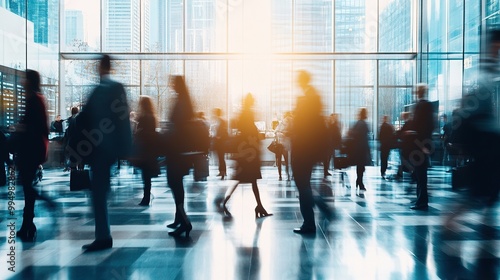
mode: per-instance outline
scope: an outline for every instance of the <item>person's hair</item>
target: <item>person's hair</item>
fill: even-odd
[[[310,84],[312,77],[311,79],[311,75],[308,71],[304,70],[299,70],[298,73],[297,77],[297,81],[298,81],[300,85],[306,85]]]
[[[157,122],[156,111],[152,100],[151,97],[147,96],[140,96],[138,110],[138,116],[139,118],[143,116],[151,116],[154,118],[155,122],[155,126],[157,126]]]
[[[428,89],[428,88],[427,84],[423,83],[418,83],[417,85],[416,83],[415,90],[418,98],[422,98],[427,93]]]
[[[359,119],[362,120],[366,120],[367,118],[368,112],[367,114],[367,110],[364,106],[363,108],[360,108],[359,113]]]
[[[500,43],[500,29],[492,29],[487,31],[486,36],[488,45],[490,45],[494,43]]]
[[[109,55],[105,54],[103,54],[100,60],[100,67],[102,70],[109,71],[111,70],[111,57]]]
[[[252,94],[251,93],[247,93],[247,94],[244,99],[243,102],[243,107],[245,108],[249,108],[253,106],[255,102],[255,100]]]
[[[35,92],[40,92],[41,90],[41,79],[39,74],[37,71],[29,69],[27,69],[25,75],[26,84],[27,88],[25,89],[28,93],[28,91]]]
[[[72,107],[71,110],[71,115],[75,115],[78,114],[79,110],[78,107]]]
[[[222,109],[220,108],[214,108],[213,110],[213,114],[217,117],[221,117],[222,115]]]

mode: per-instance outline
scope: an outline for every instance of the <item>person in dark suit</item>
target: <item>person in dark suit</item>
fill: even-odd
[[[331,128],[330,132],[332,133],[331,137],[332,139],[333,151],[333,155],[335,158],[336,152],[336,151],[341,149],[342,143],[342,139],[341,124],[339,118],[339,114],[333,113],[335,114],[331,114]]]
[[[416,210],[426,210],[428,206],[427,177],[427,171],[430,164],[430,154],[434,149],[432,139],[432,133],[434,129],[434,115],[432,105],[429,101],[425,99],[427,92],[427,85],[423,84],[416,85],[415,93],[418,99],[414,109],[413,126],[414,131],[407,131],[406,134],[414,134],[415,138],[416,148],[411,152],[409,160],[414,167],[414,172],[417,185],[417,200],[411,209]]]
[[[353,139],[353,146],[354,146],[352,158],[353,161],[356,166],[356,175],[357,173],[356,186],[361,190],[366,190],[363,181],[363,175],[365,170],[365,166],[370,164],[371,162],[370,147],[369,149],[368,137],[369,129],[367,124],[365,120],[367,119],[367,109],[362,107],[359,111],[358,120],[352,128],[351,128],[349,133],[351,138]]]
[[[51,126],[50,131],[53,132],[57,133],[57,136],[61,136],[63,132],[63,120],[62,120],[60,115],[57,115],[55,120],[51,123]]]
[[[16,165],[18,166],[24,193],[24,199],[25,203],[24,208],[22,225],[17,235],[22,241],[31,242],[35,241],[37,230],[33,221],[35,214],[35,199],[41,198],[51,203],[47,198],[41,196],[33,187],[33,181],[39,165],[46,161],[47,157],[48,139],[49,130],[48,125],[47,112],[45,104],[45,100],[41,93],[39,73],[33,70],[26,70],[23,86],[26,94],[26,101],[25,114],[16,128],[18,144]]]
[[[291,131],[290,130],[292,148],[291,155],[292,170],[295,183],[299,192],[300,211],[304,220],[301,227],[293,229],[294,233],[303,234],[314,234],[316,230],[315,218],[313,208],[315,203],[311,186],[311,179],[313,167],[315,163],[324,161],[324,152],[327,146],[323,141],[326,139],[326,129],[324,119],[321,114],[322,110],[322,106],[321,99],[315,88],[310,84],[311,80],[311,76],[307,71],[301,70],[297,76],[297,82],[304,95],[298,98],[296,107],[294,111],[294,116]]]
[[[193,107],[188,89],[185,83],[184,77],[175,75],[170,77],[170,87],[178,94],[172,108],[169,120],[172,125],[171,138],[173,148],[167,156],[167,182],[172,191],[176,207],[175,218],[173,223],[167,225],[167,227],[176,229],[168,234],[177,237],[185,233],[187,238],[192,229],[192,225],[184,209],[184,199],[185,195],[183,181],[183,177],[188,174],[192,164],[182,153],[182,147],[186,140],[186,129],[195,116]]]
[[[92,92],[81,112],[77,117],[76,122],[84,124],[83,134],[85,138],[82,142],[87,141],[92,144],[87,160],[91,167],[92,172],[91,181],[91,188],[92,204],[95,221],[95,241],[82,247],[86,251],[96,251],[111,248],[113,243],[111,233],[108,213],[107,200],[110,190],[110,170],[112,165],[116,160],[130,155],[132,140],[129,117],[129,107],[124,86],[110,78],[111,64],[111,59],[109,55],[103,55],[99,64],[100,83]]]
[[[385,180],[385,175],[388,165],[388,160],[390,152],[393,147],[394,143],[394,130],[393,126],[388,123],[388,116],[383,116],[383,121],[380,127],[379,133],[380,149],[381,166],[380,167],[381,175]]]
[[[150,204],[151,194],[151,179],[159,173],[159,167],[157,159],[157,154],[156,152],[157,146],[156,138],[157,140],[156,128],[158,123],[153,103],[149,96],[141,96],[139,100],[139,108],[136,120],[136,127],[134,136],[135,148],[138,151],[136,155],[139,161],[138,166],[142,170],[143,190],[143,197],[139,205],[142,206],[147,206]]]
[[[214,150],[216,151],[218,159],[218,164],[219,174],[216,176],[220,176],[222,181],[227,174],[225,156],[225,145],[228,138],[228,126],[226,121],[222,117],[222,110],[219,108],[214,108],[213,111],[213,115],[215,119],[216,123],[216,128],[214,138]]]
[[[241,141],[238,145],[238,151],[235,156],[237,165],[235,173],[234,179],[238,181],[229,191],[222,203],[222,207],[226,215],[231,216],[230,212],[226,209],[226,204],[237,187],[241,183],[251,183],[253,192],[256,200],[257,205],[255,209],[255,218],[264,217],[272,215],[266,211],[262,204],[257,183],[257,179],[261,179],[261,157],[259,132],[255,124],[254,112],[252,108],[254,104],[254,97],[249,93],[245,98],[243,102],[242,110],[237,121],[236,127],[240,133]]]
[[[63,171],[68,171],[78,169],[83,169],[83,165],[81,164],[78,165],[75,161],[74,163],[74,158],[66,154],[71,137],[74,137],[76,128],[76,117],[79,112],[79,111],[78,107],[73,107],[71,110],[71,117],[67,119],[68,125],[66,130],[65,131],[63,145],[63,149],[65,152],[65,157],[69,157],[66,161],[67,163],[66,167]]]

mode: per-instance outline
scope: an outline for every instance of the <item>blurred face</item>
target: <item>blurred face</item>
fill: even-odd
[[[60,121],[61,120],[61,116],[59,115],[56,116],[56,121]]]

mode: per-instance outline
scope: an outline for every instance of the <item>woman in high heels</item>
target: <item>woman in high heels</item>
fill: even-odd
[[[356,166],[357,179],[356,180],[356,187],[359,187],[360,190],[366,190],[363,181],[363,175],[365,170],[365,166],[371,164],[371,157],[368,139],[369,128],[365,120],[367,119],[367,108],[360,108],[358,116],[358,120],[354,126],[350,129],[349,135],[353,141],[352,157],[353,161]]]
[[[19,231],[17,231],[17,237],[26,242],[34,242],[37,230],[33,220],[35,215],[34,211],[35,201],[38,198],[44,199],[53,207],[53,202],[38,193],[33,187],[33,182],[39,165],[46,161],[49,129],[47,123],[46,107],[44,98],[41,93],[39,73],[33,70],[26,70],[25,78],[23,80],[23,86],[25,90],[26,100],[25,114],[16,128],[18,144],[16,163],[22,182],[25,202],[22,225]]]
[[[194,117],[194,111],[188,90],[183,76],[170,76],[170,86],[177,94],[171,113],[169,120],[172,126],[170,135],[171,143],[169,143],[173,148],[167,156],[167,182],[172,191],[176,207],[175,218],[173,223],[166,226],[170,228],[176,228],[173,232],[168,233],[172,236],[179,236],[186,232],[186,237],[188,237],[192,227],[184,208],[184,198],[185,194],[183,186],[183,177],[189,173],[190,165],[189,161],[183,156],[181,147],[186,142],[185,131]]]
[[[249,93],[245,98],[243,102],[243,108],[238,119],[236,124],[239,131],[241,141],[238,145],[238,151],[235,156],[237,164],[234,179],[239,181],[230,190],[222,203],[222,208],[225,214],[229,216],[232,214],[227,210],[226,205],[232,194],[240,183],[251,183],[253,192],[257,203],[255,210],[255,218],[273,215],[266,211],[261,202],[260,195],[257,183],[257,179],[261,179],[260,163],[260,145],[259,132],[254,122],[254,114],[252,108],[254,104],[254,97]]]
[[[147,206],[150,204],[151,196],[151,181],[152,177],[157,176],[159,172],[159,166],[157,161],[156,148],[156,133],[157,119],[153,103],[151,98],[147,96],[141,96],[139,100],[139,108],[137,118],[136,120],[137,124],[134,136],[135,143],[137,151],[138,166],[141,170],[144,187],[143,192],[143,197],[139,205],[142,206]]]
[[[226,164],[224,156],[225,156],[225,146],[228,136],[228,130],[227,123],[222,117],[222,110],[219,108],[214,108],[213,111],[213,115],[216,122],[216,131],[214,137],[214,150],[216,151],[218,159],[219,174],[216,176],[220,176],[222,181],[224,179],[227,173],[226,168]]]

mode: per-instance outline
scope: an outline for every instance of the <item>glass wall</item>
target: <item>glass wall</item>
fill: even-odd
[[[417,81],[430,83],[430,100],[439,100],[439,114],[450,113],[463,93],[477,84],[481,25],[485,22],[489,28],[497,26],[500,20],[496,12],[500,9],[498,1],[484,0],[485,16],[481,10],[481,1],[429,0],[349,0],[327,1],[305,0],[87,0],[47,0],[0,1],[0,21],[11,24],[0,24],[0,65],[12,69],[34,68],[41,71],[51,117],[57,114],[68,116],[71,106],[81,106],[97,81],[96,60],[98,53],[109,52],[116,58],[114,78],[125,84],[133,108],[141,94],[154,97],[161,120],[167,120],[172,94],[168,87],[168,76],[172,74],[185,75],[197,110],[209,114],[212,108],[220,106],[230,119],[238,114],[243,96],[251,92],[256,98],[257,118],[269,129],[273,120],[279,119],[285,111],[292,110],[300,93],[295,81],[296,70],[303,69],[313,73],[313,82],[322,96],[324,114],[339,113],[345,129],[354,121],[359,107],[368,107],[372,131],[376,133],[381,116],[388,115],[394,124],[398,124],[400,112],[415,100],[410,92]]]

